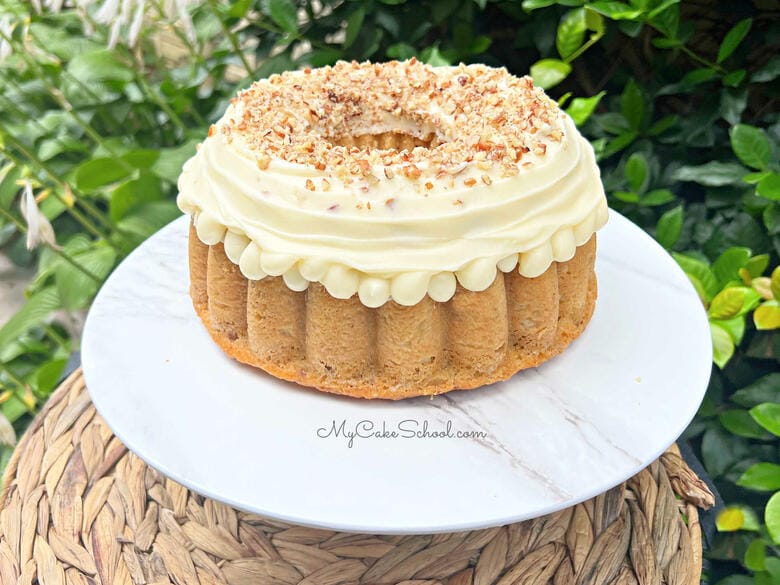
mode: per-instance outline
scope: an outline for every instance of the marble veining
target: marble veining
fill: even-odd
[[[706,316],[692,287],[671,257],[640,229],[615,212],[599,235],[597,270],[600,294],[594,316],[586,331],[561,356],[504,382],[477,390],[395,402],[359,400],[328,395],[283,382],[230,360],[214,345],[193,310],[188,296],[186,218],[178,219],[151,238],[118,267],[98,295],[87,320],[82,351],[87,386],[97,408],[116,435],[149,464],[200,493],[262,515],[311,526],[381,533],[425,533],[488,527],[542,515],[573,504],[613,487],[652,461],[683,432],[702,399],[710,373],[711,349]]]

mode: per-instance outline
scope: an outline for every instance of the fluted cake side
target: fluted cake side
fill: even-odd
[[[334,299],[320,283],[312,283],[304,292],[292,291],[279,276],[249,281],[225,253],[223,244],[208,245],[201,242],[191,225],[189,237],[190,288],[193,305],[214,341],[231,357],[283,379],[334,393],[367,398],[401,399],[412,396],[438,394],[455,389],[470,389],[507,379],[520,370],[533,367],[561,353],[582,332],[592,316],[598,287],[594,270],[596,246],[595,234],[566,262],[553,262],[543,274],[534,278],[523,277],[518,271],[499,272],[491,286],[478,293],[459,287],[448,302],[435,302],[427,296],[414,306],[403,306],[391,300],[377,309],[364,306],[355,295],[348,299]]]

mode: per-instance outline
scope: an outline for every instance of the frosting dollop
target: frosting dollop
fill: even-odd
[[[234,101],[184,168],[179,180],[178,206],[193,217],[198,237],[206,244],[224,243],[226,254],[250,280],[280,275],[291,290],[304,290],[310,282],[321,282],[336,299],[356,295],[367,307],[378,307],[391,299],[403,305],[415,305],[426,295],[442,303],[453,296],[457,284],[476,292],[488,288],[498,272],[517,270],[526,277],[540,276],[554,261],[567,261],[607,220],[607,204],[593,150],[564,112],[527,78],[516,78],[504,70],[477,65],[434,68],[411,61],[378,65],[340,63],[334,67],[292,72],[257,82]],[[408,148],[388,146],[403,139]]]

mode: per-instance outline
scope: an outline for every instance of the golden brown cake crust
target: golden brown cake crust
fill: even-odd
[[[561,353],[583,331],[593,314],[597,293],[595,265],[596,234],[567,262],[553,263],[545,274],[530,280],[515,271],[499,274],[487,291],[471,292],[459,287],[452,300],[440,304],[426,297],[420,304],[405,308],[391,301],[376,310],[363,306],[356,297],[345,300],[334,299],[316,282],[305,291],[296,293],[285,286],[280,277],[270,277],[257,281],[247,281],[226,256],[221,243],[210,247],[200,242],[192,227],[190,233],[191,295],[195,309],[212,337],[225,353],[240,362],[260,368],[276,377],[333,393],[356,397],[395,399],[443,393],[455,389],[470,389],[505,380],[523,369],[534,367]]]

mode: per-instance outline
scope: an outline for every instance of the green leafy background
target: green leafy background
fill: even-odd
[[[780,268],[780,118],[778,114],[780,10],[777,0],[738,2],[658,0],[605,1],[563,0],[388,0],[297,2],[290,0],[201,1],[189,5],[192,31],[159,10],[163,3],[152,2],[137,46],[127,47],[127,27],[122,27],[119,45],[108,49],[109,29],[93,21],[100,3],[93,3],[84,15],[72,9],[37,14],[29,2],[7,0],[0,9],[12,26],[0,34],[11,54],[0,63],[0,249],[17,264],[36,267],[24,307],[0,328],[0,462],[7,461],[14,441],[56,385],[69,356],[78,348],[77,322],[106,276],[135,246],[179,214],[173,199],[181,166],[238,89],[255,79],[291,68],[327,65],[338,59],[375,60],[416,58],[437,66],[462,61],[504,66],[516,74],[530,73],[564,107],[595,147],[611,206],[647,230],[674,256],[697,290],[709,317],[714,353],[712,379],[704,404],[686,433],[729,506],[718,517],[719,538],[707,556],[707,579],[725,585],[780,584],[780,370]],[[42,212],[52,221],[59,245],[27,250],[19,204],[25,180],[31,182]],[[85,22],[95,33],[84,35]]]

